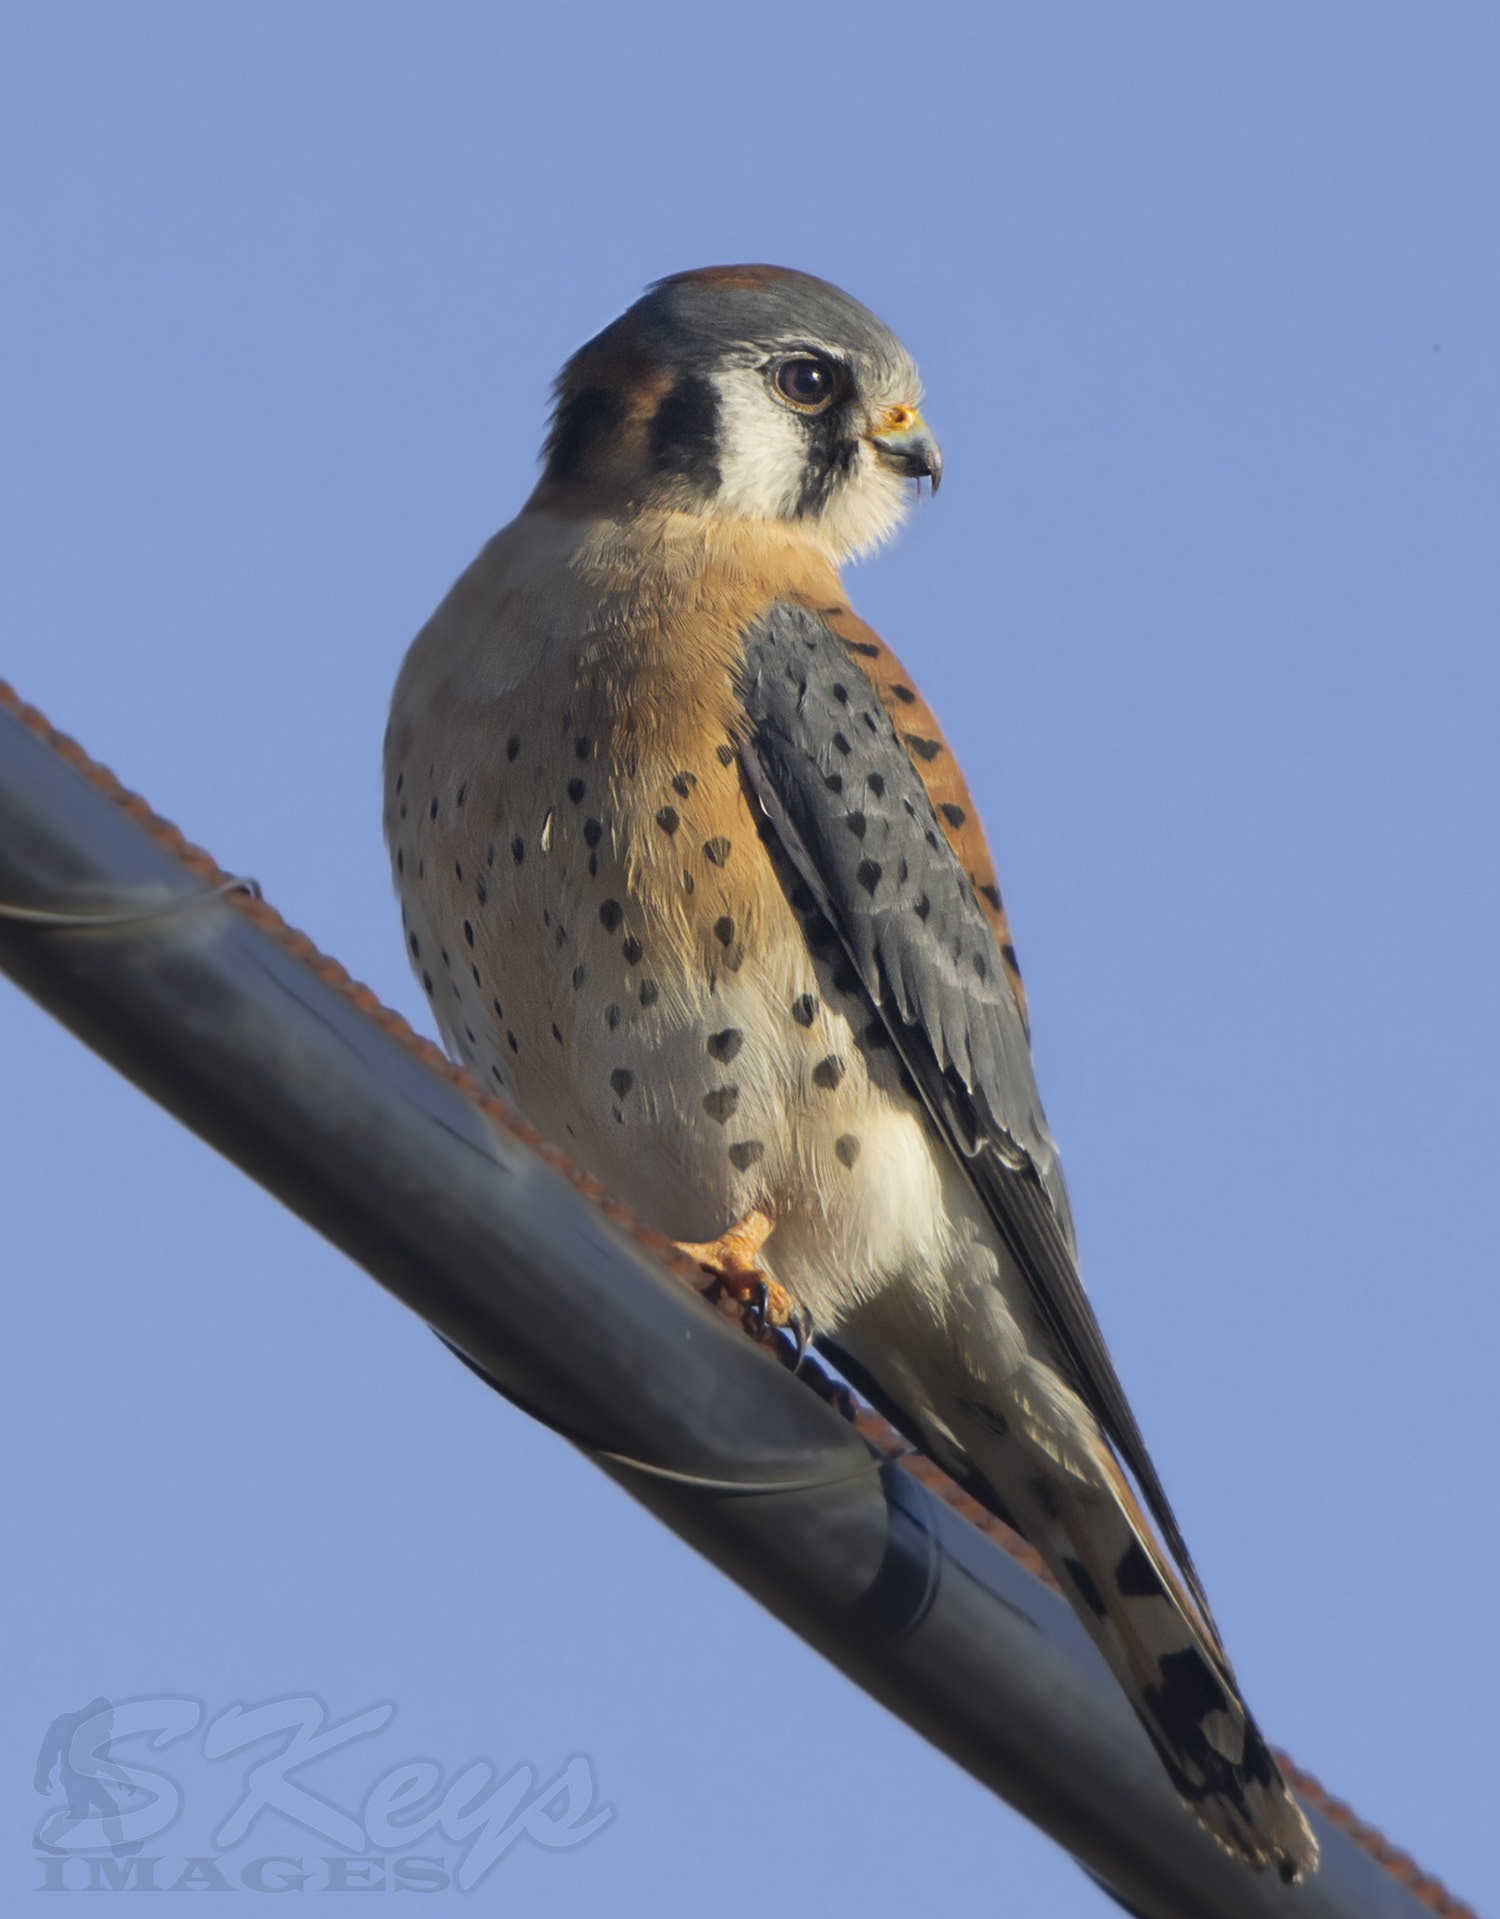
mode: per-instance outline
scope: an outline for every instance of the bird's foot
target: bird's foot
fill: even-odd
[[[771,1328],[790,1328],[797,1343],[799,1359],[808,1337],[806,1316],[790,1292],[759,1264],[760,1254],[776,1223],[774,1216],[757,1208],[713,1242],[678,1242],[678,1248],[718,1282],[723,1292],[742,1306],[745,1328],[759,1339]]]

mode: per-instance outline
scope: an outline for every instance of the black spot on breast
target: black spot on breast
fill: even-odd
[[[478,904],[482,907],[487,903],[487,885],[482,875],[476,878],[475,887],[475,893]]]
[[[721,944],[727,948],[734,939],[735,931],[735,925],[732,917],[725,915],[716,920],[713,930],[716,937]]]
[[[693,788],[697,783],[697,775],[685,770],[676,773],[673,777],[671,783],[674,791],[682,798],[687,798]]]
[[[494,856],[495,850],[492,842],[487,846],[486,855],[486,864],[492,868],[494,864]]]
[[[703,850],[706,857],[714,864],[721,867],[725,865],[732,849],[730,840],[722,836],[716,836],[704,843]]]
[[[831,1055],[821,1060],[813,1069],[812,1078],[815,1084],[825,1090],[831,1091],[836,1090],[845,1075],[846,1069],[843,1062],[835,1056]]]
[[[404,850],[398,847],[396,861],[398,873],[404,873]]]
[[[836,1140],[834,1148],[835,1156],[848,1169],[852,1169],[861,1152],[862,1143],[857,1136],[850,1134],[843,1134]]]
[[[497,998],[493,998],[492,1004],[497,1020],[503,1021],[503,1010]]]
[[[524,861],[525,853],[524,840],[518,835],[512,839],[511,848],[513,859],[518,865]]]
[[[835,682],[832,686],[831,690],[835,699],[841,704],[847,704],[849,699],[847,688],[840,683]]]
[[[695,890],[695,878],[689,870],[684,869],[682,873],[682,884],[685,891],[690,894]]]
[[[735,1167],[742,1172],[746,1171],[764,1156],[764,1144],[759,1140],[750,1140],[729,1146],[728,1156]]]
[[[1084,1602],[1096,1616],[1103,1617],[1106,1611],[1106,1605],[1096,1583],[1086,1567],[1078,1560],[1068,1557],[1062,1561],[1070,1580]]]
[[[610,1085],[615,1094],[622,1099],[628,1095],[634,1085],[634,1074],[630,1069],[619,1068],[612,1071],[610,1075]]]
[[[866,786],[877,798],[883,797],[886,791],[884,777],[875,771],[867,775]]]
[[[852,752],[852,748],[848,740],[842,732],[837,732],[833,735],[832,742],[833,746],[842,754],[846,756]]]
[[[575,991],[580,990],[584,984],[587,976],[585,964],[580,963],[573,969],[572,978],[572,984]]]
[[[559,409],[549,443],[548,476],[563,484],[582,477],[591,457],[626,417],[624,400],[610,389],[589,387],[575,394]]]
[[[642,945],[639,939],[632,935],[627,937],[623,943],[622,951],[627,964],[633,966],[641,959],[643,951]]]
[[[597,847],[603,835],[603,825],[598,819],[590,818],[585,821],[583,829],[583,837],[586,846],[591,849]]]
[[[1163,1596],[1164,1590],[1161,1579],[1140,1541],[1133,1541],[1117,1563],[1114,1572],[1115,1584],[1122,1595],[1129,1597],[1152,1597]]]
[[[407,803],[403,800],[400,806],[400,818],[404,821],[408,815],[408,808]]]
[[[479,970],[476,964],[471,966],[471,971],[476,987],[482,986],[482,982]]]
[[[846,827],[856,838],[863,839],[867,831],[867,820],[865,814],[861,811],[856,810],[846,815],[845,820]]]
[[[623,910],[619,903],[612,899],[606,899],[599,908],[599,920],[606,932],[613,933],[623,921]]]
[[[513,1053],[519,1054],[519,1045],[516,1037],[513,1032],[507,1031],[506,1037]]]
[[[552,1035],[558,1044],[563,1044],[563,1036],[559,1027],[554,1022],[551,1027]]]
[[[716,749],[717,756],[721,763],[727,767],[732,764],[736,756],[736,750],[732,743],[725,742],[719,745]]]
[[[467,919],[463,923],[463,929],[466,941],[472,949],[474,945],[474,932],[471,924]]]
[[[943,750],[941,742],[914,734],[908,733],[901,736],[911,753],[924,762],[930,762]]]
[[[463,877],[462,867],[461,862],[455,861],[455,875],[457,879],[461,881]]]
[[[649,979],[642,982],[639,991],[639,1002],[644,1009],[655,1005],[659,999],[660,995],[658,983]]]
[[[575,739],[574,744],[575,755],[580,760],[587,759],[591,750],[592,741],[587,737],[583,736]]]
[[[610,1005],[606,1009],[604,1017],[607,1028],[611,1031],[618,1030],[621,1018],[621,1012],[618,1005]]]
[[[719,424],[719,402],[716,388],[706,376],[694,373],[682,376],[661,402],[650,424],[651,465],[656,473],[677,474],[707,494],[718,490],[721,476],[717,461]]]
[[[555,929],[554,939],[556,947],[560,949],[565,945],[567,936],[565,927],[560,922]]]
[[[518,737],[512,736],[507,743],[506,753],[508,761],[514,761],[519,754],[521,743]]]
[[[451,960],[446,948],[440,948],[440,955],[444,967],[451,970]]]
[[[891,690],[896,698],[905,704],[915,703],[916,696],[912,688],[904,684],[897,683],[892,685]]]
[[[965,810],[960,806],[951,802],[945,802],[940,805],[939,810],[947,822],[956,829],[963,826],[967,818]]]
[[[883,870],[880,863],[867,859],[860,862],[857,872],[857,878],[860,885],[873,897],[881,879]]]
[[[680,816],[675,808],[668,805],[658,810],[655,816],[656,822],[661,829],[669,835],[675,834],[680,823]]]
[[[465,804],[467,787],[465,782],[459,786],[456,796],[456,803],[460,808]]]
[[[706,1043],[706,1048],[710,1056],[723,1063],[729,1063],[737,1056],[743,1046],[743,1033],[740,1029],[729,1028],[710,1036]]]
[[[411,952],[414,958],[420,958],[420,944],[418,936],[414,932],[409,935],[409,944]]]
[[[1000,892],[997,886],[992,883],[986,883],[979,886],[978,890],[982,898],[993,908],[998,911],[1002,909],[1002,901]]]
[[[395,793],[400,796],[404,786],[404,770],[398,773],[395,784]]]
[[[439,807],[438,797],[434,796],[430,803],[430,818],[434,820],[438,817]]]
[[[864,657],[873,658],[879,657],[882,650],[878,644],[850,639],[843,639],[843,643],[848,650]],[[835,612],[843,609],[834,609]]]
[[[433,982],[429,973],[424,970],[422,974],[422,983],[425,991],[430,998],[434,994],[434,989]]]
[[[727,1086],[716,1089],[705,1096],[703,1102],[704,1111],[716,1123],[723,1125],[737,1111],[740,1101],[740,1093],[737,1086]]]
[[[867,1047],[873,1050],[888,1048],[892,1043],[890,1034],[881,1020],[875,1019],[868,1024],[864,1033],[864,1042]]]
[[[1019,971],[1018,958],[1014,946],[1008,942],[1001,945],[1002,958],[1012,970]]]
[[[813,994],[802,994],[792,1002],[791,1011],[793,1019],[802,1027],[810,1027],[816,1017],[819,1003]]]
[[[587,791],[586,784],[581,778],[575,777],[569,780],[567,784],[568,797],[576,804],[581,803]]]
[[[598,857],[597,852],[591,852],[588,861],[588,872],[591,877],[596,877],[598,870]]]

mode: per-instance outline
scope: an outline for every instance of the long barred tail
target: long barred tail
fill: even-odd
[[[989,1443],[971,1440],[969,1455],[991,1487],[1001,1511],[1039,1549],[1114,1672],[1150,1736],[1181,1798],[1215,1839],[1256,1868],[1274,1867],[1289,1883],[1317,1867],[1318,1845],[1239,1692],[1219,1637],[1167,1559],[1116,1461],[1100,1439],[1096,1460],[1099,1483],[1087,1484],[1014,1441],[989,1436]]]

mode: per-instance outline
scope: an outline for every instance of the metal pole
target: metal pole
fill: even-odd
[[[432,1325],[515,1402],[565,1435],[646,1506],[871,1694],[1066,1847],[1129,1909],[1148,1918],[1416,1919],[1434,1910],[1313,1807],[1324,1862],[1315,1877],[1291,1890],[1223,1855],[1180,1804],[1119,1689],[1063,1601],[897,1466],[881,1460],[845,1420],[671,1274],[632,1231],[436,1060],[263,907],[228,895],[203,855],[187,858],[24,723],[0,696],[0,968],[119,1070],[278,1197]]]

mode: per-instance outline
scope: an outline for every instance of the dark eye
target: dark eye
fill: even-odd
[[[817,411],[827,406],[834,397],[838,384],[837,369],[826,361],[811,357],[796,357],[782,362],[775,372],[775,384],[780,394],[793,405],[805,411]]]

